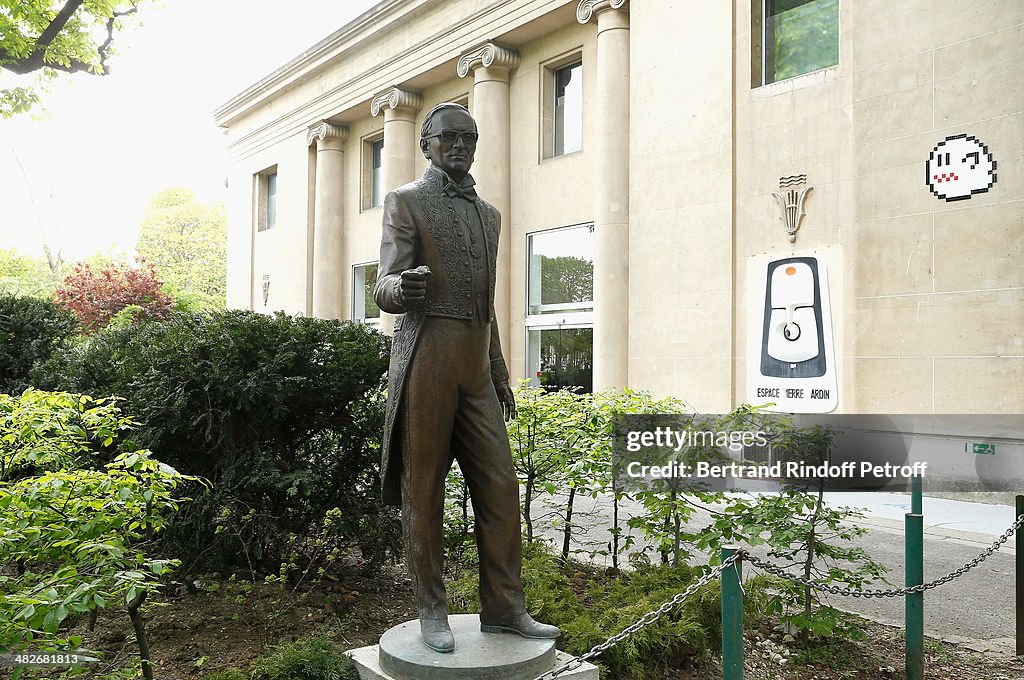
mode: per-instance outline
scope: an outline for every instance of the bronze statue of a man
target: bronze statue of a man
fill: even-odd
[[[386,194],[383,209],[383,231],[375,300],[381,309],[397,315],[394,329],[382,463],[384,502],[400,504],[407,559],[425,645],[439,652],[452,652],[456,643],[449,626],[446,596],[442,579],[445,479],[454,459],[458,461],[471,493],[480,565],[481,631],[512,632],[531,638],[556,638],[560,630],[534,621],[526,611],[521,581],[521,538],[518,489],[504,419],[515,416],[515,403],[500,345],[493,306],[500,216],[495,208],[477,196],[470,171],[478,140],[477,125],[465,107],[445,102],[426,114],[421,130],[420,148],[432,164],[421,178]]]

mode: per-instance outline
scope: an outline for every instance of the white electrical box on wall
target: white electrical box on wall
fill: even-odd
[[[764,406],[765,411],[795,413],[829,413],[838,406],[837,377],[828,268],[825,258],[812,254],[762,255],[751,258],[748,263],[748,307],[751,311],[748,359],[748,400],[750,404]]]

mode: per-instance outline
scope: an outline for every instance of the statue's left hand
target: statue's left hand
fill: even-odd
[[[512,390],[507,382],[503,382],[495,386],[498,399],[502,407],[504,417],[506,421],[514,419],[517,413],[514,395]]]

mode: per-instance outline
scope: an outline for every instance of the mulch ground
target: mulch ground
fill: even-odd
[[[280,586],[261,585],[244,593],[237,582],[215,575],[172,585],[160,599],[164,604],[145,607],[146,626],[158,680],[198,679],[211,672],[233,667],[248,671],[265,646],[318,634],[331,636],[344,650],[375,643],[385,629],[415,616],[410,587],[403,570],[388,567],[370,575],[350,573],[341,581],[324,580],[301,603],[281,598]],[[863,620],[864,641],[816,641],[807,650],[778,631],[748,631],[744,676],[746,680],[896,680],[904,678],[903,631]],[[1024,680],[1024,661],[1010,656],[983,655],[953,644],[930,640],[926,642],[926,679],[931,680]],[[105,662],[88,666],[96,671],[117,667],[137,653],[133,630],[127,616],[108,612],[100,616],[92,632],[82,619],[69,634],[82,635],[84,647],[103,652]],[[714,680],[722,677],[718,660],[666,670],[661,678],[677,680]],[[58,677],[56,671],[34,677]]]

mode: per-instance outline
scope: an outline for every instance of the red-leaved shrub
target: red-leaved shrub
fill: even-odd
[[[104,327],[114,315],[127,307],[135,305],[141,308],[140,314],[147,318],[167,318],[172,308],[173,298],[160,290],[162,283],[156,276],[155,267],[152,263],[143,263],[138,269],[127,265],[114,265],[95,270],[88,264],[78,263],[55,293],[56,299],[76,314],[87,332],[93,332]]]

